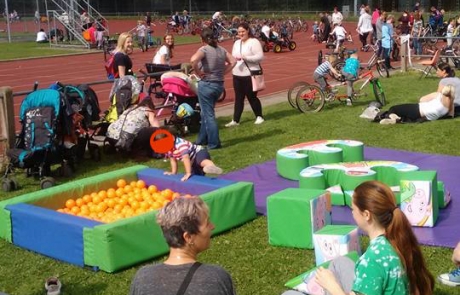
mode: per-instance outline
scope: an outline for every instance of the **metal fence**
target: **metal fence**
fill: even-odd
[[[130,1],[120,0],[89,0],[90,4],[97,10],[104,14],[113,14],[120,13],[133,15],[133,13],[149,11],[158,13],[164,15],[169,15],[176,11],[188,10],[192,13],[199,11],[206,11],[210,13],[219,10],[226,12],[243,12],[248,13],[256,11],[271,12],[316,11],[331,11],[336,6],[341,10],[344,6],[349,7],[350,11],[354,11],[356,6],[363,4],[370,5],[373,9],[376,5],[387,11],[396,11],[411,10],[416,2],[420,2],[422,8],[428,11],[431,6],[435,6],[439,9],[443,8],[447,11],[460,11],[460,0],[454,0],[376,0],[285,0],[224,0],[220,1],[208,0],[134,0]],[[36,9],[43,13],[45,10],[45,0],[5,0],[0,2],[0,9],[3,13],[6,2],[10,11],[16,10],[20,16],[33,16]],[[67,0],[59,0],[64,2]]]

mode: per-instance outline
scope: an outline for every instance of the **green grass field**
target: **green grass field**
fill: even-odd
[[[287,102],[264,108],[266,122],[261,125],[254,125],[252,112],[245,113],[238,128],[226,129],[223,125],[231,120],[230,116],[218,118],[223,149],[211,152],[214,161],[227,172],[238,170],[253,164],[260,163],[273,159],[278,149],[292,144],[322,139],[352,139],[364,142],[366,146],[389,148],[418,152],[433,153],[460,156],[458,132],[459,119],[443,120],[420,124],[381,125],[365,121],[358,117],[372,98],[368,97],[357,101],[353,107],[347,107],[338,103],[328,104],[319,114],[303,114],[290,107]],[[266,217],[260,216],[255,220],[244,225],[213,238],[211,248],[200,255],[200,261],[220,265],[229,271],[233,277],[238,295],[266,295],[281,294],[285,282],[314,266],[314,251],[270,246],[268,242]],[[81,268],[57,261],[19,248],[0,239],[0,291],[12,294],[44,294],[44,280],[49,276],[58,275],[63,283],[64,294],[126,294],[129,290],[130,283],[136,271],[141,265],[135,266],[114,274],[95,272],[88,268]],[[438,80],[434,77],[418,81],[418,73],[397,74],[388,79],[381,80],[390,105],[405,102],[415,102],[420,96],[436,89]],[[101,162],[85,161],[79,168],[74,179],[57,178],[62,183],[83,178],[139,163],[130,159],[105,155]],[[434,276],[450,270],[453,266],[450,261],[451,249],[422,246],[430,270]],[[22,186],[20,190],[9,193],[0,192],[0,201],[38,189],[37,182],[20,174],[18,178]],[[437,283],[434,295],[460,294],[460,289],[450,288]],[[169,164],[161,160],[151,160],[142,163],[156,168],[165,169]],[[361,241],[364,250],[368,243],[368,239],[364,236]],[[458,192],[452,192],[455,203]],[[159,257],[156,261],[162,261],[165,257]],[[191,136],[189,140],[194,140],[196,136]]]

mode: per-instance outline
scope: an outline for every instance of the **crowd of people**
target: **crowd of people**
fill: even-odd
[[[331,294],[432,294],[434,287],[434,277],[428,270],[418,242],[406,217],[396,204],[395,196],[388,186],[378,181],[368,181],[361,184],[355,189],[352,199],[352,215],[359,228],[369,236],[370,242],[368,248],[356,263],[342,257],[332,261],[328,269],[319,268],[315,281]],[[192,142],[175,135],[172,149],[163,155],[170,159],[170,170],[164,174],[178,174],[178,161],[183,162],[185,173],[181,181],[186,181],[194,175],[221,174],[222,170],[212,161],[208,150],[223,148],[215,113],[216,102],[224,90],[224,76],[231,73],[235,98],[233,117],[226,127],[237,127],[240,123],[246,97],[254,114],[256,126],[265,122],[258,92],[253,90],[252,71],[260,70],[264,55],[260,41],[254,37],[248,23],[242,22],[237,25],[238,40],[233,44],[231,52],[220,46],[212,29],[206,28],[201,31],[202,46],[189,58],[195,75],[199,78],[197,96],[200,107],[201,125],[196,141]],[[164,262],[146,266],[138,270],[132,282],[130,294],[177,294],[177,290],[183,290],[183,294],[237,294],[231,275],[221,267],[197,262],[199,254],[209,248],[211,233],[214,228],[207,205],[199,198],[177,198],[160,210],[157,219],[170,250],[168,258]],[[417,103],[391,106],[389,110],[390,116],[382,124],[434,120],[460,112],[460,79],[455,77],[454,71],[448,64],[442,63],[437,66],[437,75],[441,79],[435,92],[423,96]],[[150,135],[161,127],[154,113],[154,105],[148,97],[124,110],[117,120],[109,125],[107,137],[117,142],[124,130],[136,135],[133,147],[146,154],[151,150]],[[387,67],[391,69],[390,52],[395,44],[394,17],[376,7],[372,14],[368,6],[363,5],[360,10],[360,16],[356,27],[363,50],[371,43],[378,43]],[[360,62],[357,53],[351,55],[340,73],[326,59],[314,72],[314,79],[323,91],[327,91],[325,77],[330,71],[346,77],[348,98],[347,104],[352,105],[353,82],[359,77]],[[119,34],[116,48],[113,53],[113,69],[118,80],[134,75],[131,55],[134,41],[130,31]],[[342,27],[343,15],[335,7],[332,15],[321,13],[312,37],[322,39],[332,33],[340,45],[347,38],[348,32]],[[414,39],[414,52],[419,55],[420,49],[417,39],[423,27],[419,5],[415,5],[413,13],[404,12],[398,20],[401,34],[411,34]],[[174,35],[166,34],[163,38],[163,45],[156,50],[152,60],[153,64],[170,66],[174,55]],[[148,12],[132,31],[136,33],[141,51],[149,50],[146,39],[152,20]],[[452,272],[440,275],[437,279],[446,285],[460,286],[460,268]],[[94,27],[96,41],[100,38],[97,22],[92,22],[84,11],[81,16],[81,22],[86,31]],[[173,22],[185,26],[189,21],[188,12],[184,10],[182,17],[177,11],[172,17]],[[276,38],[269,22],[261,29],[268,39]],[[460,242],[453,254],[452,260],[456,266],[460,266]],[[46,34],[42,28],[37,35],[37,42],[47,42]],[[443,13],[433,9],[433,17],[438,25]],[[217,21],[223,13],[219,10],[211,17]],[[304,294],[290,290],[283,295]]]

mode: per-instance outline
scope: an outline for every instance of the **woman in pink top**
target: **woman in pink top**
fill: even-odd
[[[378,18],[379,20],[380,15],[380,11],[379,7],[375,7],[375,8],[372,14],[372,20],[371,20],[373,31],[373,41],[375,42],[377,39],[377,29],[376,25]]]

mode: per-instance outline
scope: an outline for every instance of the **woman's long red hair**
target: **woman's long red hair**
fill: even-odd
[[[367,181],[358,186],[354,191],[353,201],[360,211],[368,210],[379,224],[385,229],[386,233],[385,235],[395,250],[399,257],[408,276],[410,289],[410,294],[429,295],[433,294],[434,284],[434,278],[428,270],[419,245],[411,226],[406,216],[397,206],[394,194],[388,186],[378,181]]]

